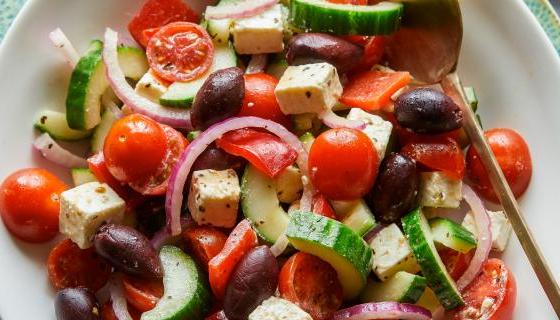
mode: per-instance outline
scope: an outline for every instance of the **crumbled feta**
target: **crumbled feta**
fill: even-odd
[[[487,211],[491,221],[492,243],[492,249],[500,252],[504,251],[506,247],[512,232],[512,227],[508,219],[503,211]],[[462,223],[463,227],[470,231],[476,236],[478,232],[474,218],[471,212],[468,212],[464,219]]]
[[[374,272],[383,282],[399,271],[405,271],[411,273],[417,273],[420,269],[405,237],[397,225],[393,223],[383,229],[373,238],[369,244],[373,251],[373,261],[372,268]]]
[[[276,5],[271,8],[258,15],[246,18],[236,20],[233,25],[232,31],[234,42],[234,46],[236,51],[241,54],[255,54],[281,52],[284,50],[284,43],[283,41],[284,35],[283,14],[281,5]]]
[[[135,89],[136,93],[158,104],[160,98],[168,89],[167,85],[160,81],[157,77],[153,75],[152,71],[148,71],[137,83]]]
[[[311,316],[300,308],[295,304],[289,301],[279,298],[273,296],[266,300],[259,306],[249,315],[248,320],[314,320]]]
[[[66,191],[61,194],[60,201],[60,207],[59,228],[61,233],[65,235],[83,249],[91,247],[93,238],[98,229],[102,224],[110,222],[119,222],[123,219],[125,208],[125,202],[106,184],[95,182],[90,182]]]
[[[453,179],[441,172],[426,172],[421,174],[420,193],[419,191],[420,199],[420,206],[439,208],[458,208],[462,199],[462,181],[458,179]]]
[[[352,108],[348,114],[347,118],[351,120],[359,120],[365,122],[366,126],[362,131],[371,139],[378,153],[380,159],[383,159],[390,140],[391,135],[393,127],[392,123],[376,115],[371,114],[358,108]]]
[[[281,172],[276,179],[277,193],[278,198],[280,202],[287,203],[291,203],[302,197],[303,190],[302,175],[299,169],[295,166],[291,165]]]
[[[188,208],[194,220],[200,225],[210,225],[220,227],[230,228],[235,226],[237,218],[238,206],[240,195],[240,188],[238,176],[235,171],[231,169],[220,171],[208,169],[193,172],[188,201]]]
[[[275,90],[276,97],[281,109],[284,114],[295,114],[312,113],[319,114],[332,109],[342,94],[343,89],[336,69],[333,65],[326,63],[311,64],[288,67],[279,82]]]

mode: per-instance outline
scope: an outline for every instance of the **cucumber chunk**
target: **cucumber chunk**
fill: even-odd
[[[163,283],[164,285],[164,295],[152,310],[143,313],[140,320],[180,320],[185,319],[194,320],[203,319],[209,309],[211,301],[210,292],[206,281],[206,277],[199,269],[192,258],[176,247],[172,246],[164,246],[161,250],[159,255],[162,265],[164,273]]]
[[[402,271],[397,273],[384,282],[376,282],[368,279],[368,284],[360,296],[360,300],[363,302],[376,302],[393,301],[403,303],[416,303],[426,289],[427,283],[426,279],[423,277]]]
[[[429,221],[433,236],[434,242],[436,243],[460,252],[465,253],[476,247],[476,239],[472,233],[460,225],[451,220],[444,218],[434,218]]]
[[[80,59],[71,76],[66,102],[66,111],[69,128],[85,130],[93,129],[101,120],[101,97],[110,85],[105,74],[105,68],[102,58],[103,42],[96,40],[91,43],[89,48],[85,55]],[[117,48],[118,52],[119,63],[126,77],[134,80],[138,80],[145,74],[149,67],[144,51],[137,48],[121,46]]]
[[[308,152],[310,151],[311,147],[314,142],[315,138],[313,134],[311,132],[307,132],[305,133],[299,137],[299,139],[302,143],[304,145],[304,149]]]
[[[292,0],[290,3],[290,22],[298,28],[312,32],[325,32],[340,35],[368,35],[389,34],[395,31],[399,28],[403,9],[403,5],[399,3],[389,2],[382,2],[376,5],[362,6],[332,3],[322,0]]]
[[[362,236],[374,228],[376,224],[375,217],[363,199],[352,201],[332,201],[331,203],[340,221],[361,236]]]
[[[46,132],[55,139],[60,140],[70,141],[81,140],[87,138],[91,136],[92,132],[88,130],[75,130],[69,127],[66,117],[65,113],[49,110],[44,110],[39,113],[34,125],[35,128],[42,132]]]
[[[336,271],[344,292],[344,298],[348,300],[357,297],[366,284],[368,274],[371,270],[372,257],[373,255],[372,251],[365,241],[357,234],[340,222],[318,215],[306,212],[297,211],[291,214],[289,223],[286,231],[286,235],[292,245],[297,249],[304,252],[312,254],[331,264]]]
[[[101,152],[103,149],[105,139],[114,123],[118,120],[114,113],[109,110],[104,110],[99,124],[94,130],[93,136],[91,140],[91,149],[93,153]]]
[[[464,304],[462,297],[457,288],[455,283],[447,271],[444,264],[439,256],[433,241],[433,236],[428,222],[420,209],[416,209],[402,218],[403,229],[410,246],[415,256],[424,276],[426,277],[429,287],[433,290],[443,307],[448,310],[453,309]]]
[[[74,168],[72,169],[71,170],[71,174],[74,185],[75,186],[80,186],[80,185],[92,182],[97,182],[98,180],[88,168]]]

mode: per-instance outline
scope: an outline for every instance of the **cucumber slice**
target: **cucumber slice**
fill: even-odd
[[[423,277],[402,271],[397,273],[384,282],[376,282],[368,279],[368,284],[360,296],[360,300],[363,302],[376,302],[393,301],[403,303],[416,303],[426,289],[427,283],[426,279]]]
[[[172,246],[164,246],[161,250],[159,254],[164,273],[163,283],[164,285],[164,295],[152,310],[143,313],[140,320],[180,320],[185,319],[194,320],[203,319],[210,306],[211,298],[205,275],[199,269],[192,258],[176,247]]]
[[[280,205],[277,195],[276,182],[263,174],[251,165],[247,165],[242,179],[241,192],[241,206],[244,216],[250,220],[259,236],[269,243],[274,243],[278,238],[286,229],[288,225],[289,219],[288,215]]]
[[[434,241],[436,243],[460,252],[465,253],[476,247],[476,239],[472,233],[460,225],[451,220],[444,218],[434,218],[429,221]]]
[[[448,310],[453,309],[464,304],[463,300],[460,293],[457,288],[455,283],[447,271],[444,264],[439,256],[433,241],[433,237],[428,222],[420,209],[416,209],[402,218],[403,229],[411,248],[430,287],[435,293],[443,307]]]
[[[109,86],[109,83],[106,77],[104,64],[102,60],[102,56],[103,42],[96,40],[91,43],[90,47],[84,56],[80,59],[73,72],[70,81],[66,102],[66,109],[67,119],[69,127],[75,129],[88,130],[93,128],[98,125],[101,120],[101,97]],[[148,69],[148,63],[144,51],[138,48],[126,47],[118,47],[118,54],[119,62],[125,76],[134,80],[138,80],[145,74]]]
[[[94,154],[103,150],[105,139],[114,123],[118,120],[114,113],[109,110],[104,110],[99,124],[94,130],[93,136],[91,140],[91,149]]]
[[[160,101],[161,104],[166,106],[182,108],[190,108],[197,93],[210,74],[218,70],[237,66],[237,57],[231,43],[219,45],[215,43],[214,60],[212,65],[207,73],[201,77],[190,82],[176,82],[171,85],[166,93],[161,96]]]
[[[315,139],[314,135],[312,133],[308,132],[306,132],[306,133],[299,137],[299,139],[303,144],[306,151],[309,152],[313,143]]]
[[[340,221],[361,236],[364,235],[375,227],[376,223],[375,218],[371,211],[363,199],[360,199],[355,201],[332,201],[331,203]]]
[[[191,131],[187,133],[186,137],[189,142],[191,142],[197,138],[201,133],[201,131]]]
[[[348,300],[357,297],[366,284],[367,277],[371,269],[372,258],[373,254],[371,249],[363,239],[349,228],[340,222],[321,216],[312,213],[297,211],[291,214],[289,224],[286,231],[286,235],[292,245],[298,250],[315,255],[327,262],[336,270],[344,292],[344,298]]]
[[[223,45],[228,43],[230,36],[230,28],[233,22],[233,19],[211,19],[207,21],[207,30],[209,34],[212,38],[215,43]]]
[[[46,132],[55,139],[60,140],[70,141],[81,140],[90,137],[92,133],[89,131],[75,130],[70,128],[66,119],[66,115],[64,113],[50,110],[44,110],[39,113],[34,125],[35,128],[42,132]]]
[[[97,182],[98,180],[88,168],[74,168],[72,169],[71,170],[71,174],[74,185],[75,186],[80,186],[80,185],[92,182]]]
[[[427,287],[424,292],[419,299],[416,304],[428,310],[433,313],[440,308],[442,307],[433,291],[428,287]]]
[[[290,22],[298,28],[312,32],[325,32],[340,35],[368,35],[389,34],[395,31],[399,28],[403,9],[403,5],[399,3],[389,2],[382,2],[375,5],[361,6],[346,4],[338,4],[332,3],[322,0],[292,0],[290,3]]]

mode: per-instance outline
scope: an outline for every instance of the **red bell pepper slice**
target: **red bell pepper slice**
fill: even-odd
[[[313,203],[313,213],[337,220],[336,214],[332,207],[331,206],[328,200],[324,195],[320,194],[316,194],[313,198],[312,205]]]
[[[458,143],[449,137],[445,142],[425,142],[411,143],[405,146],[401,151],[404,154],[410,157],[431,170],[441,171],[450,177],[456,179],[463,179],[465,172],[465,157]]]
[[[409,84],[412,79],[411,75],[407,72],[387,72],[374,70],[363,72],[350,79],[349,83],[345,87],[340,101],[348,106],[361,108],[365,110],[378,110],[388,104],[392,95],[400,89]]]

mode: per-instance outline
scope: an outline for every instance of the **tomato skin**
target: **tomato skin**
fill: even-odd
[[[128,303],[140,312],[145,312],[153,309],[159,300],[163,295],[164,291],[162,280],[150,280],[130,277],[125,275],[123,278],[123,288],[125,297]]]
[[[452,278],[456,281],[461,277],[468,267],[474,255],[474,250],[469,251],[468,253],[461,253],[452,249],[446,248],[441,248],[438,252],[448,272]]]
[[[95,292],[105,285],[109,278],[112,268],[104,259],[97,255],[93,247],[86,249],[80,249],[75,243],[68,239],[66,239],[56,245],[49,254],[47,261],[47,268],[49,279],[54,288],[59,289],[74,287],[85,287]]]
[[[132,182],[144,179],[154,174],[158,171],[167,151],[167,138],[165,133],[161,126],[153,120],[145,116],[138,114],[132,114],[117,121],[110,130],[105,141],[103,151],[107,167],[112,175],[118,180],[122,182]]]
[[[450,312],[451,319],[456,320],[471,320],[475,319],[494,320],[508,320],[512,318],[514,309],[516,304],[517,288],[516,281],[513,274],[500,259],[490,259],[484,263],[481,272],[463,292],[463,297],[466,305]],[[493,304],[482,314],[475,318],[469,315],[470,313],[465,311],[472,307],[475,310],[480,310],[482,303],[485,298],[489,298],[493,299]]]
[[[363,197],[372,187],[376,179],[379,163],[379,157],[371,141],[363,132],[353,129],[339,128],[329,130],[321,134],[314,142],[309,153],[308,168],[314,186],[326,197],[333,200],[354,200]]]
[[[330,319],[334,313],[342,305],[343,291],[336,272],[329,264],[314,256],[303,252],[298,252],[289,258],[282,268],[279,277],[279,290],[282,297],[298,305],[304,310],[310,313],[313,319],[320,320]]]
[[[327,198],[321,194],[316,194],[313,198],[312,205],[313,203],[313,213],[327,217],[332,219],[337,220],[336,214],[334,210],[330,204]]]
[[[411,143],[405,146],[401,151],[404,154],[430,169],[443,172],[453,179],[463,179],[465,172],[465,159],[461,148],[455,140],[449,138],[444,142],[427,142]]]
[[[201,226],[187,229],[183,232],[182,236],[186,243],[186,246],[200,265],[207,270],[209,261],[221,252],[224,247],[228,237],[225,233],[215,228],[207,226]]]
[[[383,36],[373,36],[368,38],[368,39],[364,46],[364,53],[361,61],[359,65],[359,70],[369,70],[375,65],[380,63],[382,59],[384,54],[387,41],[387,38]]]
[[[273,76],[263,73],[258,73],[254,74],[244,74],[245,84],[245,94],[242,108],[238,116],[253,116],[274,121],[289,129],[291,128],[291,122],[289,117],[283,114],[276,99],[274,91],[279,81]]]
[[[500,166],[511,189],[516,198],[522,196],[529,186],[532,175],[532,161],[528,145],[520,134],[510,129],[497,128],[486,131],[485,135],[492,150]],[[479,193],[486,199],[495,202],[499,202],[484,167],[475,149],[472,146],[467,153],[467,171],[475,189]]]
[[[209,261],[208,266],[209,280],[212,291],[217,299],[223,300],[228,282],[235,267],[247,252],[258,245],[258,239],[256,234],[248,220],[243,220],[236,226],[229,236],[222,250],[213,258]]]
[[[58,233],[59,213],[59,202],[60,194],[69,188],[63,182],[51,173],[43,169],[32,169],[23,169],[13,173],[5,179],[0,187],[0,214],[5,225],[11,234],[24,241],[35,243],[45,242],[55,237]]]

